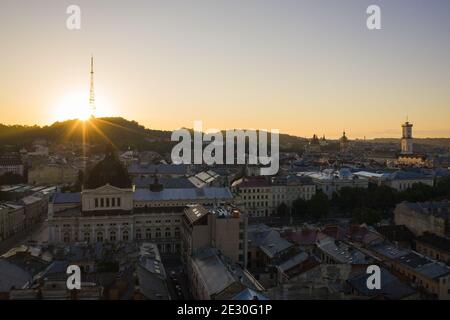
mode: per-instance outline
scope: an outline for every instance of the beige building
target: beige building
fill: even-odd
[[[270,181],[262,177],[248,177],[237,180],[232,185],[232,190],[236,197],[237,205],[251,217],[265,217],[277,213],[277,207],[283,203],[288,206],[292,205],[293,201],[300,198],[309,201],[316,191],[316,187],[309,177],[287,176],[281,177],[273,177]]]
[[[34,185],[63,185],[72,184],[76,182],[78,178],[79,169],[70,165],[64,164],[46,164],[40,165],[30,168],[28,172],[28,183]]]
[[[6,205],[0,204],[0,241],[1,241],[9,237],[12,223],[11,221],[11,217],[9,214],[9,209]]]
[[[232,300],[236,297],[244,295],[247,299],[252,300],[256,297],[260,300],[267,300],[261,293],[265,290],[260,283],[244,268],[237,264],[233,263],[231,259],[221,254],[216,248],[206,247],[198,250],[189,259],[187,264],[189,281],[189,286],[194,298],[198,300]],[[245,294],[249,290],[251,294]]]
[[[276,213],[276,210],[280,204],[285,203],[288,207],[292,206],[293,202],[299,198],[305,200],[310,200],[316,191],[316,187],[312,181],[309,177],[287,176],[277,177],[272,178],[272,191],[271,189],[272,197],[272,213]]]
[[[21,199],[20,204],[24,205],[25,211],[25,227],[28,228],[39,222],[46,215],[48,208],[48,198],[45,196],[39,196],[37,194],[33,195],[27,196]]]
[[[408,279],[412,287],[422,289],[428,296],[442,300],[450,300],[450,267],[444,264],[428,258],[414,251],[406,249],[401,249],[392,244],[384,243],[373,246],[369,249],[381,260],[379,261],[392,270]]]
[[[270,184],[263,176],[259,176],[255,177],[244,177],[232,183],[232,190],[236,197],[237,204],[243,211],[247,213],[249,217],[268,217],[272,212],[272,189]]]
[[[186,207],[182,220],[182,237],[181,246],[182,256],[185,261],[197,250],[204,247],[215,247],[222,254],[230,258],[234,263],[238,263],[244,266],[246,265],[247,239],[247,217],[238,209],[234,207],[216,207],[206,208],[200,204]]]
[[[24,206],[16,204],[8,203],[0,203],[0,241],[8,238],[20,231],[22,231],[25,227],[25,210]]]
[[[442,237],[447,237],[450,233],[450,202],[447,200],[439,202],[427,202],[419,203],[403,202],[397,205],[394,211],[394,219],[396,225],[404,225],[410,229],[416,236],[419,236],[426,232],[432,233]]]
[[[434,259],[440,261],[444,262],[450,265],[450,239],[448,238],[440,237],[434,234],[426,233],[421,236],[415,239],[415,248],[418,252]]]
[[[108,185],[93,190],[83,190],[79,196],[80,200],[77,206],[77,195],[71,196],[67,194],[63,196],[56,194],[50,206],[49,215],[49,223],[50,241],[54,243],[83,241],[90,243],[100,242],[139,241],[151,241],[157,244],[160,253],[175,252],[180,251],[181,223],[184,207],[189,204],[224,205],[233,201],[229,188],[221,188],[207,187],[199,189],[164,189],[160,188],[146,189],[123,189]]]

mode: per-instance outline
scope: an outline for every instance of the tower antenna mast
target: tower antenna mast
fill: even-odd
[[[89,105],[91,113],[91,117],[94,117],[95,115],[96,110],[95,103],[94,81],[94,59],[92,55],[91,57],[91,62],[90,81],[90,90]]]

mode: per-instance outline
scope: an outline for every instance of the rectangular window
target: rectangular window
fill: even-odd
[[[121,204],[121,198],[119,198],[121,197],[117,198],[117,206],[119,206],[120,208]]]
[[[95,208],[98,208],[98,198],[95,198]]]
[[[110,207],[110,198],[106,198],[106,207]]]
[[[115,200],[117,199],[113,198],[111,199],[112,203],[112,207],[115,207],[115,203],[116,201]]]
[[[100,207],[104,207],[104,198],[101,198],[100,201]]]

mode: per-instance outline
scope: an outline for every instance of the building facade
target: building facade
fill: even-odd
[[[316,187],[312,180],[308,177],[288,176],[274,177],[269,181],[264,177],[248,177],[237,180],[232,185],[232,190],[236,198],[237,205],[251,217],[266,217],[277,213],[277,207],[283,203],[288,206],[292,206],[293,201],[300,198],[309,201],[316,191]]]
[[[172,253],[180,251],[181,231],[181,223],[184,207],[189,204],[222,205],[232,203],[233,199],[230,190],[226,188],[178,189],[154,189],[155,191],[148,189],[123,189],[108,185],[92,190],[82,190],[80,197],[80,203],[77,207],[71,202],[60,204],[66,208],[62,210],[59,203],[52,203],[53,210],[49,210],[49,222],[50,242],[55,243],[85,242],[89,243],[102,242],[109,242],[150,241],[156,243],[161,253]],[[55,196],[55,200],[62,196]]]
[[[450,233],[450,202],[447,200],[439,202],[425,202],[421,203],[403,202],[397,205],[394,211],[394,220],[396,225],[404,225],[409,229],[417,236],[419,236],[427,232],[443,237],[447,237]]]
[[[248,222],[245,214],[235,207],[217,207],[207,208],[201,205],[187,206],[182,219],[182,239],[181,243],[182,247],[182,255],[184,262],[199,249],[205,247],[214,247],[222,254],[231,259],[234,263],[238,263],[244,267],[247,263],[247,226]]]
[[[331,169],[327,169],[319,172],[302,172],[298,175],[310,177],[317,190],[320,190],[324,193],[331,199],[334,193],[345,187],[354,188],[358,188],[367,189],[370,181],[366,178],[358,176],[354,174],[347,169],[343,169],[336,171]]]

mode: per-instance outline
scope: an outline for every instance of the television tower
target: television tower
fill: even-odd
[[[96,109],[95,105],[95,101],[94,82],[94,59],[92,55],[91,58],[91,62],[90,81],[90,91],[89,104],[91,115],[92,118],[93,116],[94,118]]]

